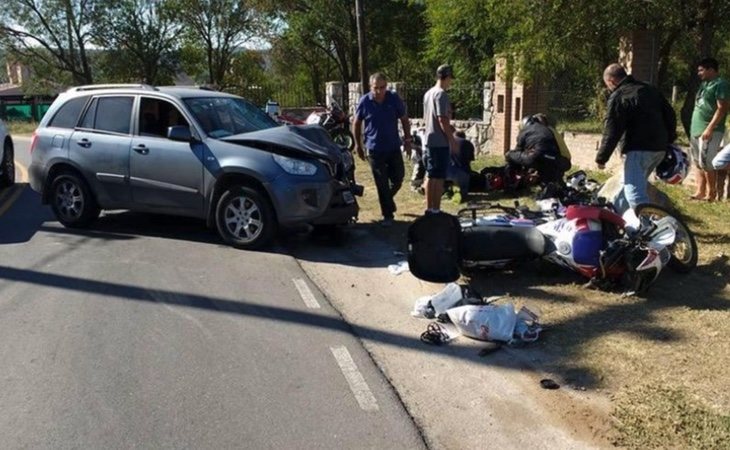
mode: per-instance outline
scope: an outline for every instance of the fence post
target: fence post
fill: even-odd
[[[31,121],[39,122],[40,121],[38,104],[38,98],[39,97],[35,96],[31,98]]]

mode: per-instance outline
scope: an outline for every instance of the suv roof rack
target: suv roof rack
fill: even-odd
[[[70,88],[67,92],[73,92],[86,91],[108,89],[118,89],[133,88],[149,90],[159,90],[155,87],[147,84],[96,84],[92,85],[86,85],[78,86]]]

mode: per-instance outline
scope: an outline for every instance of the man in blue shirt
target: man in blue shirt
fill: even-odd
[[[367,151],[367,159],[370,164],[377,191],[383,219],[381,223],[384,227],[392,225],[396,208],[394,197],[402,185],[405,173],[403,160],[400,149],[401,141],[398,131],[398,120],[400,120],[403,128],[403,147],[406,154],[410,159],[411,149],[410,125],[404,104],[397,94],[387,90],[387,80],[383,74],[376,73],[370,76],[370,92],[360,98],[356,110],[353,127],[353,132],[355,139],[355,149],[359,158],[365,161],[366,155],[362,142],[362,124],[365,123],[364,136],[364,146]]]

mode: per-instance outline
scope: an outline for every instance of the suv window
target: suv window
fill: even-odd
[[[240,98],[232,97],[197,97],[184,100],[197,120],[203,128],[207,135],[214,138],[220,138],[232,135],[275,127],[279,125],[265,113],[250,103]]]
[[[167,131],[168,127],[181,125],[186,126],[190,125],[176,106],[170,102],[156,98],[142,97],[141,99],[138,130],[139,134],[144,136],[167,137]]]
[[[134,97],[100,97],[94,100],[97,102],[87,111],[87,115],[91,114],[95,116],[93,123],[93,128],[97,130],[125,134],[129,134],[130,130],[130,122]],[[90,121],[85,117],[83,122],[86,127]]]
[[[98,98],[94,98],[91,103],[89,107],[88,107],[80,124],[80,128],[89,129],[93,129],[95,120],[98,102]]]
[[[72,99],[63,104],[56,113],[49,123],[48,127],[69,128],[74,128],[78,121],[79,115],[89,97],[87,96],[83,96]]]

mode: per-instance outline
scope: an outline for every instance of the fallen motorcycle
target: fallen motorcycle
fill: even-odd
[[[328,107],[319,109],[312,112],[307,118],[305,122],[308,124],[318,124],[327,130],[334,142],[342,148],[351,151],[354,149],[355,141],[350,128],[350,117],[347,115],[336,101],[330,99]]]
[[[592,286],[604,289],[615,286],[622,281],[628,282],[630,293],[643,294],[655,280],[666,264],[681,272],[689,272],[697,263],[697,248],[693,235],[683,222],[658,205],[640,205],[636,212],[619,216],[607,205],[569,205],[561,211],[546,212],[492,205],[487,209],[499,209],[504,214],[480,216],[478,207],[461,210],[457,216],[442,213],[426,215],[416,220],[408,230],[408,260],[410,270],[416,278],[434,282],[449,282],[458,279],[461,274],[484,268],[499,269],[513,267],[523,262],[540,258],[570,269],[589,279]]]

